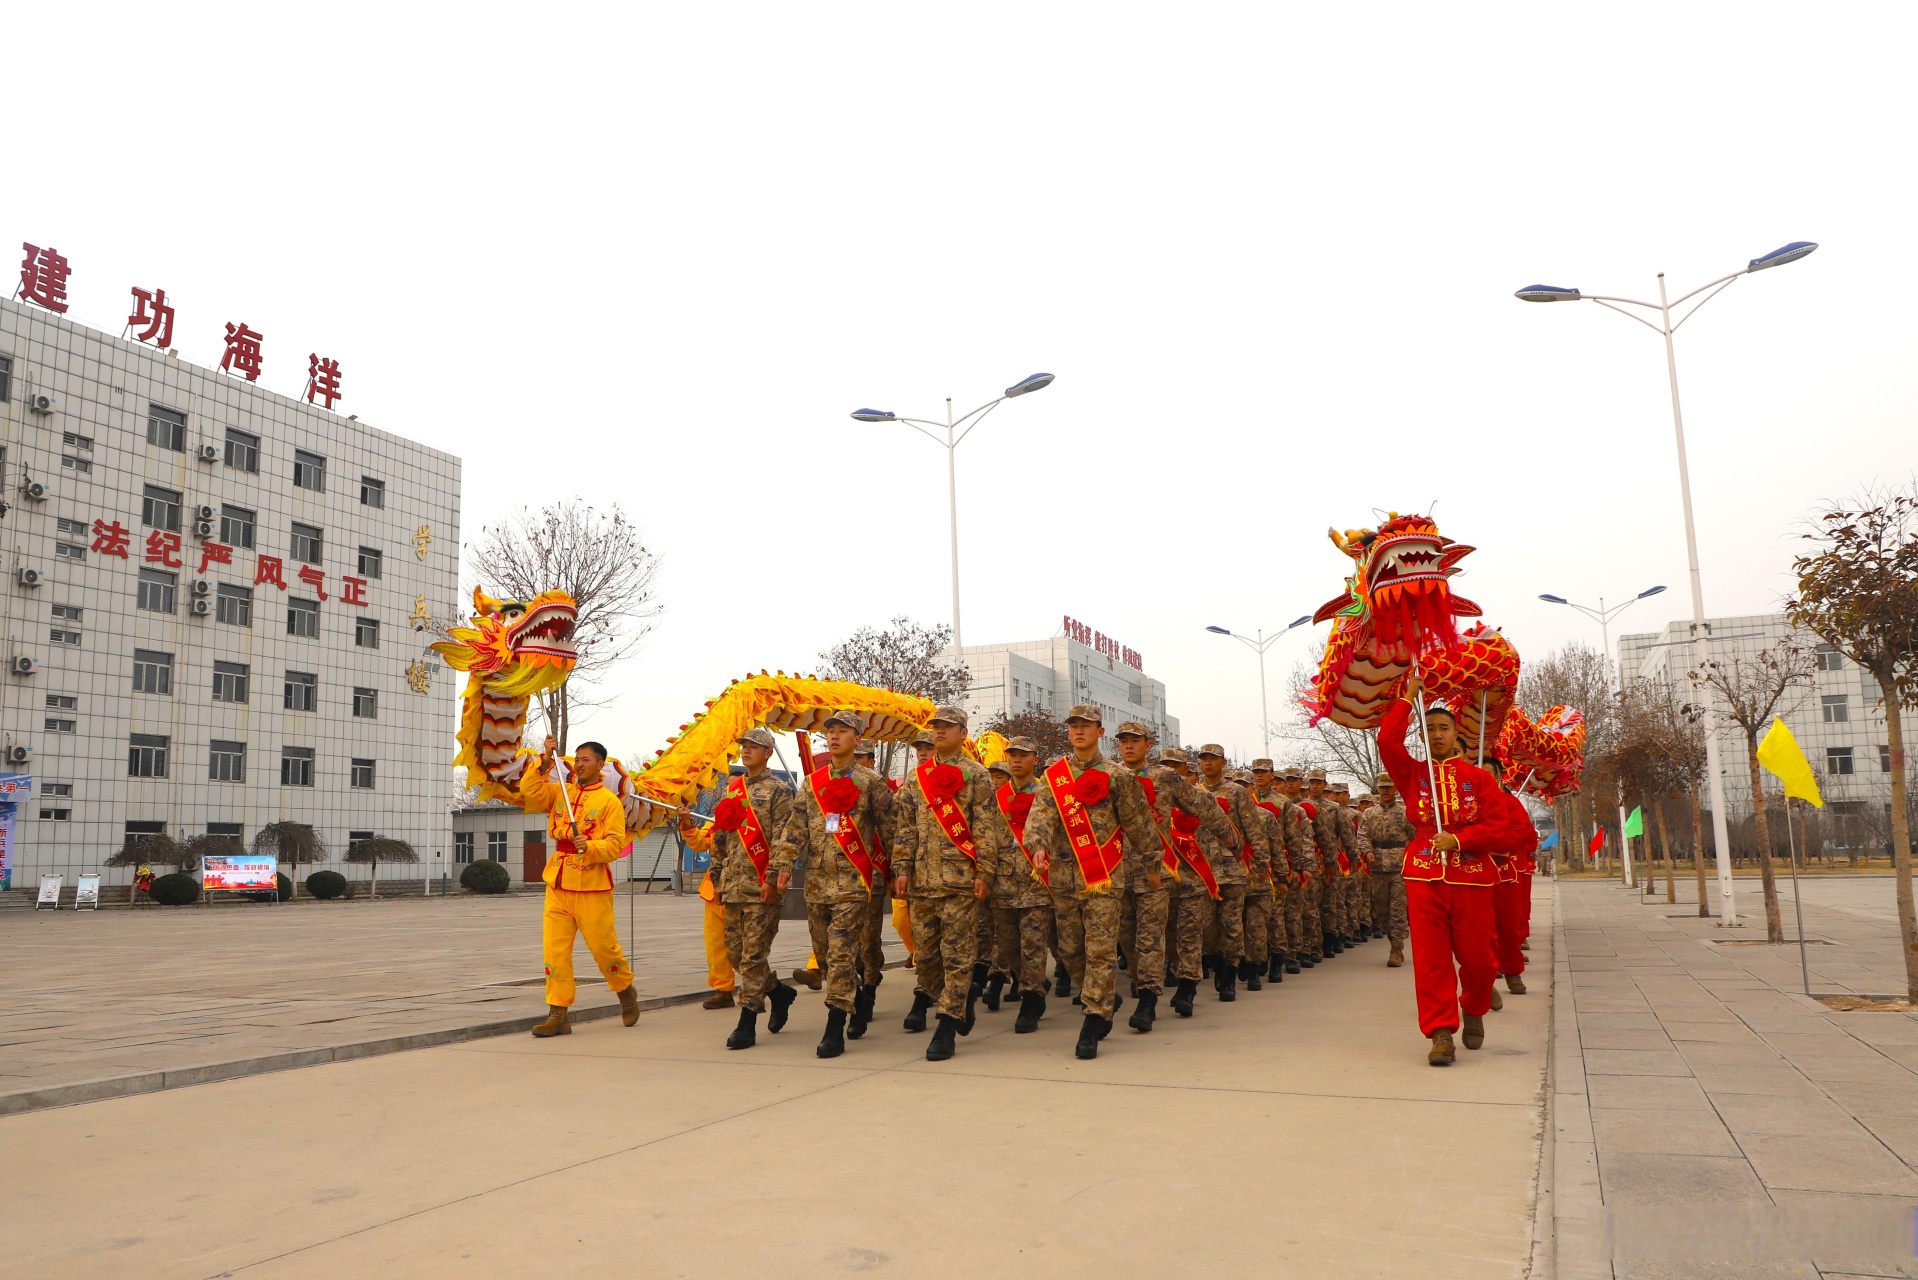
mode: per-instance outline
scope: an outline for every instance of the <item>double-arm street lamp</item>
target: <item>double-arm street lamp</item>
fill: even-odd
[[[1264,656],[1267,650],[1289,631],[1311,621],[1311,615],[1304,615],[1269,636],[1261,630],[1256,632],[1257,640],[1218,626],[1207,626],[1206,631],[1236,639],[1258,653],[1261,692],[1262,730],[1264,738],[1266,757],[1270,756],[1270,724],[1267,703]]]
[[[1701,307],[1741,276],[1797,261],[1817,250],[1816,242],[1792,242],[1748,262],[1746,267],[1692,290],[1675,301],[1668,299],[1664,272],[1658,272],[1659,301],[1655,303],[1611,296],[1584,295],[1578,289],[1536,284],[1516,292],[1517,298],[1530,302],[1592,301],[1642,323],[1662,336],[1666,353],[1675,433],[1693,612],[1694,669],[1703,669],[1709,658],[1706,622],[1673,341],[1674,332]],[[1713,830],[1720,897],[1719,924],[1724,927],[1736,924],[1723,780],[1720,772],[1715,713],[1709,698],[1703,702],[1703,723],[1713,818]],[[1674,323],[1671,311],[1694,298],[1700,299]],[[1656,314],[1656,323],[1639,311]]]
[[[956,447],[989,412],[1004,401],[1048,386],[1055,377],[1049,373],[1035,373],[1008,388],[998,397],[955,419],[950,398],[946,399],[947,419],[943,422],[900,416],[892,412],[863,408],[850,415],[856,420],[869,423],[902,423],[913,427],[947,449],[949,466],[949,505],[951,554],[953,647],[955,654],[962,654],[956,503]],[[935,431],[945,432],[942,439]]]

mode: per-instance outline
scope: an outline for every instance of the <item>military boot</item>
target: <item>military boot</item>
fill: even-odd
[[[1463,1016],[1462,1042],[1467,1050],[1477,1050],[1482,1047],[1484,1040],[1483,1020],[1481,1016],[1467,1014]]]
[[[1298,956],[1298,963],[1305,969],[1315,968],[1322,958],[1319,953],[1303,953]]]
[[[1266,965],[1258,962],[1246,960],[1241,962],[1239,973],[1240,980],[1249,992],[1263,990],[1263,976]]]
[[[741,1006],[738,1025],[725,1042],[728,1050],[739,1050],[752,1047],[756,1044],[756,1023],[758,1015],[757,1011]]]
[[[825,1034],[816,1049],[816,1055],[821,1058],[832,1058],[842,1055],[845,1050],[845,1031],[848,1018],[847,1011],[834,1007],[829,1007]]]
[[[976,963],[972,966],[969,988],[969,995],[976,999],[978,995],[983,994],[988,977],[989,966],[984,963]]]
[[[926,1015],[933,1002],[932,997],[922,990],[915,989],[912,1006],[902,1023],[904,1029],[910,1032],[924,1032],[927,1026]]]
[[[1128,1024],[1136,1031],[1149,1033],[1156,1018],[1156,1005],[1159,993],[1151,990],[1146,990],[1139,995],[1138,1005]]]
[[[1302,967],[1301,958],[1295,955],[1286,959],[1284,966],[1286,973],[1296,975],[1302,973]]]
[[[1508,991],[1514,994],[1526,994],[1528,991],[1521,975],[1517,974],[1507,974],[1505,978]]]
[[[968,994],[965,1005],[965,1013],[959,1024],[958,1034],[962,1036],[968,1036],[976,1024],[976,1005],[977,997],[975,993],[979,988],[970,988]]]
[[[622,1024],[627,1027],[635,1025],[641,1015],[637,995],[630,985],[618,993]]]
[[[735,1003],[733,991],[727,990],[725,991],[716,991],[702,1003],[702,1008],[709,1010],[719,1010],[733,1007]]]
[[[791,977],[795,983],[804,985],[816,992],[821,990],[823,986],[821,971],[815,968],[801,967],[793,969]]]
[[[570,1034],[571,1028],[569,1011],[567,1007],[549,1005],[548,1017],[532,1029],[531,1034],[542,1038]]]
[[[1037,991],[1030,991],[1022,995],[1020,1011],[1014,1025],[1015,1033],[1024,1034],[1036,1031],[1040,1019],[1045,1012],[1046,1002],[1045,995]]]
[[[937,1028],[926,1049],[925,1056],[928,1061],[943,1061],[952,1058],[956,1050],[955,1038],[960,1024],[958,1020],[940,1013],[937,1017]]]
[[[1218,999],[1223,1002],[1232,1002],[1236,1000],[1237,967],[1227,962],[1219,967]]]
[[[863,1036],[872,1018],[876,1000],[876,985],[860,985],[856,990],[854,1000],[854,1009],[847,1025],[846,1034],[848,1039],[858,1039]]]
[[[1401,967],[1404,963],[1404,940],[1393,939],[1391,943],[1390,953],[1386,962],[1387,967]]]
[[[1182,978],[1177,980],[1177,989],[1170,1003],[1174,1011],[1181,1017],[1188,1018],[1193,1016],[1197,984],[1196,980]]]
[[[1097,1015],[1088,1013],[1085,1017],[1075,1048],[1075,1055],[1077,1059],[1086,1060],[1097,1058],[1098,1044],[1103,1037],[1101,1026],[1106,1021]]]
[[[797,992],[795,988],[784,983],[776,983],[768,996],[771,1008],[767,1024],[768,1032],[776,1033],[782,1030],[788,1019],[790,1009],[797,998]]]
[[[1069,972],[1063,961],[1055,962],[1053,994],[1062,998],[1071,995],[1071,980]]]
[[[1267,981],[1273,984],[1277,984],[1283,981],[1286,964],[1286,959],[1281,955],[1275,954],[1270,957],[1268,966]]]
[[[989,978],[983,996],[984,1002],[989,1011],[998,1012],[1001,1006],[1001,993],[1008,981],[1004,975],[994,974]]]
[[[1455,1054],[1451,1029],[1440,1029],[1433,1034],[1427,1064],[1437,1067],[1453,1066]]]

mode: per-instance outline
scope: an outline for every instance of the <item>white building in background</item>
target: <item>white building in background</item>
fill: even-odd
[[[1777,709],[1818,775],[1819,787],[1831,814],[1861,813],[1868,805],[1886,811],[1890,804],[1890,756],[1886,714],[1875,679],[1813,635],[1793,628],[1782,614],[1710,619],[1712,655],[1719,660],[1752,655],[1789,643],[1815,655],[1814,685],[1788,694]],[[1689,674],[1694,658],[1690,621],[1674,621],[1657,633],[1620,636],[1620,678],[1668,684],[1681,701],[1692,700]],[[1719,724],[1720,757],[1730,816],[1747,814],[1751,807],[1748,763],[1743,731],[1720,711]],[[1904,711],[1902,725],[1908,745],[1918,731],[1918,713]],[[1775,789],[1775,780],[1765,775],[1768,788]]]
[[[1162,745],[1181,745],[1179,720],[1168,712],[1165,684],[1144,674],[1141,655],[1068,619],[1060,634],[1042,640],[966,646],[956,656],[950,648],[939,657],[941,662],[963,661],[971,676],[967,710],[974,734],[999,715],[1039,709],[1061,719],[1074,704],[1089,703],[1100,707],[1108,737],[1123,721],[1136,720],[1151,725]]]
[[[283,820],[311,824],[332,850],[332,866],[360,879],[365,869],[339,865],[349,840],[375,834],[408,840],[431,873],[450,862],[449,771],[455,706],[451,678],[416,627],[456,608],[460,505],[460,460],[339,414],[23,304],[0,301],[0,448],[8,555],[3,601],[8,669],[0,679],[0,720],[10,771],[32,774],[33,793],[17,807],[10,885],[31,888],[41,875],[98,871],[129,834],[160,832],[182,839],[209,832],[248,841],[266,824]],[[388,867],[386,879],[418,878],[422,871]],[[127,883],[125,870],[106,872],[107,885]]]

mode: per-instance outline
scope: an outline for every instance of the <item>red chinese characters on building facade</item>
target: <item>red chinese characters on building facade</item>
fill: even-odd
[[[309,363],[309,382],[305,399],[310,403],[323,398],[325,402],[324,407],[331,409],[336,401],[341,398],[339,362],[335,359],[320,357],[310,352]]]
[[[285,591],[287,585],[283,575],[283,561],[278,557],[261,555],[256,558],[256,570],[254,585],[269,583]]]
[[[1132,649],[1070,617],[1064,616],[1062,626],[1065,634],[1070,638],[1107,656],[1143,672],[1143,659],[1139,652]]]
[[[261,373],[263,335],[251,329],[242,321],[238,326],[230,323],[226,325],[225,349],[220,366],[223,371],[240,373],[249,381],[256,381]]]
[[[68,311],[66,287],[71,270],[68,261],[53,248],[42,248],[23,242],[24,257],[20,274],[19,292],[27,299],[59,314]]]
[[[364,594],[367,583],[366,579],[343,575],[340,603],[361,606],[368,604]]]
[[[110,523],[96,519],[93,524],[94,540],[90,549],[97,554],[116,556],[127,560],[131,533],[116,520]]]
[[[178,557],[182,547],[182,540],[179,534],[163,532],[155,529],[147,536],[145,559],[149,563],[159,563],[169,568],[181,568],[183,563]]]
[[[324,588],[325,575],[323,570],[309,565],[301,568],[298,572],[298,578],[313,588],[319,601],[325,601],[328,597]]]
[[[232,564],[232,547],[212,542],[202,542],[200,563],[196,572],[204,573],[210,563]]]
[[[134,311],[126,321],[130,329],[145,325],[144,330],[132,334],[135,341],[150,342],[164,349],[172,343],[175,310],[167,301],[164,289],[146,290],[135,287],[131,291],[134,301]]]

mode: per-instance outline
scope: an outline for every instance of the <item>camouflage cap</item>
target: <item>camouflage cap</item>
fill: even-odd
[[[857,733],[863,733],[865,726],[863,715],[856,711],[842,709],[833,711],[823,723],[822,728],[829,728],[836,724],[852,729]]]
[[[924,728],[916,730],[910,744],[915,747],[923,746],[929,748],[934,747],[934,740],[930,728]]]
[[[1200,745],[1193,754],[1199,759],[1209,755],[1224,759],[1226,754],[1220,744],[1214,743],[1206,743]]]
[[[1302,781],[1304,777],[1304,771],[1296,766],[1289,766],[1280,772],[1279,777],[1281,781]]]
[[[951,705],[941,705],[936,707],[930,720],[929,724],[948,723],[953,724],[962,728],[967,727],[968,721],[966,713],[962,708]]]
[[[1388,771],[1380,771],[1376,776],[1374,785],[1379,788],[1396,787]]]
[[[1005,773],[1009,778],[1011,775],[1011,770],[1007,761],[1002,757],[987,766],[989,771]]]
[[[1167,763],[1190,764],[1190,757],[1184,749],[1176,747],[1165,747],[1159,755],[1162,762]]]
[[[1085,720],[1103,726],[1102,711],[1094,704],[1075,704],[1070,709],[1065,719],[1068,724],[1075,719]]]
[[[1341,781],[1337,782],[1329,783],[1327,789],[1333,793],[1349,794],[1350,790],[1349,786],[1346,782]]]
[[[757,727],[746,730],[735,740],[740,743],[748,743],[768,749],[775,749],[775,739],[770,731],[762,727]]]
[[[1008,740],[1006,748],[1008,752],[1015,751],[1037,754],[1039,749],[1031,737],[1021,735],[1012,737]]]
[[[1115,737],[1130,734],[1150,740],[1155,736],[1147,725],[1138,721],[1127,721],[1120,724],[1115,732]]]
[[[856,745],[853,755],[858,756],[876,757],[876,745],[872,739],[861,737]]]
[[[1308,781],[1324,781],[1326,778],[1326,771],[1322,768],[1315,768],[1308,771],[1305,776]]]
[[[1249,766],[1252,770],[1259,771],[1259,770],[1270,771],[1274,768],[1274,762],[1269,758],[1258,758],[1251,761]]]

